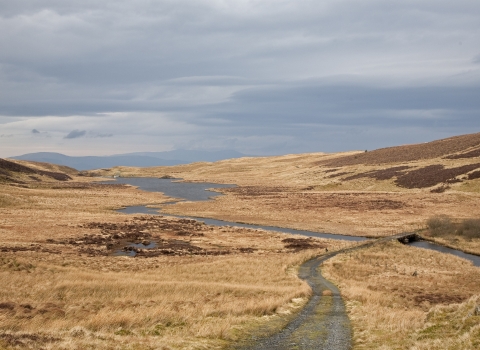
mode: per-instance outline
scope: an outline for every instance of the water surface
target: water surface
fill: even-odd
[[[231,185],[208,183],[201,183],[179,182],[180,179],[135,178],[118,178],[116,183],[128,184],[139,187],[141,189],[147,191],[162,192],[166,195],[177,198],[181,200],[196,201],[205,201],[217,196],[224,195],[221,193],[212,191],[207,189],[216,188],[228,188],[235,187],[235,185]],[[165,215],[180,218],[186,218],[193,219],[204,222],[205,224],[217,226],[232,226],[256,229],[260,229],[305,236],[332,239],[352,241],[363,241],[368,238],[363,237],[334,234],[292,229],[272,226],[256,225],[206,218],[176,215],[166,213],[162,213],[160,209],[149,208],[144,206],[131,206],[117,211],[127,214],[136,214]],[[167,202],[159,205],[163,206],[176,203],[178,202]]]
[[[222,193],[212,191],[207,189],[218,188],[230,188],[236,186],[229,184],[199,183],[181,182],[181,179],[136,178],[135,178],[117,178],[116,183],[136,186],[145,191],[161,192],[168,196],[176,198],[179,200],[198,201],[206,201],[213,197],[222,195]],[[205,224],[217,226],[233,226],[254,229],[260,229],[310,237],[314,237],[352,241],[363,241],[369,239],[365,237],[342,235],[334,234],[292,229],[280,227],[247,224],[213,219],[175,215],[161,212],[161,209],[149,208],[145,206],[131,206],[117,211],[127,214],[136,214],[165,215],[180,218],[186,218],[193,219],[204,222]],[[472,261],[475,266],[480,266],[480,257],[425,241],[415,241],[408,244],[413,246],[428,249],[450,254]],[[175,201],[160,204],[164,206],[177,203],[179,201]]]
[[[461,251],[446,247],[439,245],[426,241],[416,241],[409,243],[409,245],[426,249],[428,249],[450,254],[472,261],[475,266],[480,266],[480,257],[472,254],[465,253]]]
[[[201,183],[181,182],[182,179],[170,179],[148,178],[117,178],[115,183],[120,184],[128,184],[139,188],[145,191],[154,192],[161,192],[170,197],[179,198],[177,199],[192,201],[206,201],[216,196],[223,195],[220,193],[206,190],[210,188],[229,188],[234,187],[237,185],[229,184]]]

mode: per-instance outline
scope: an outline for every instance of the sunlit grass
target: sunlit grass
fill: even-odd
[[[354,329],[354,349],[382,348],[387,349],[476,349],[480,341],[480,317],[474,314],[474,308],[479,305],[480,286],[478,282],[480,278],[480,270],[469,262],[452,255],[406,246],[393,242],[347,254],[343,254],[325,262],[322,271],[326,276],[339,285],[342,294],[346,300],[347,307]],[[468,324],[468,328],[461,325]],[[443,318],[436,317],[441,314]]]

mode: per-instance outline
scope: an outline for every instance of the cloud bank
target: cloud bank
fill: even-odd
[[[409,142],[421,142],[456,134],[479,131],[480,94],[480,72],[478,46],[480,38],[480,3],[466,0],[454,2],[426,0],[421,2],[368,0],[316,1],[267,0],[259,1],[231,0],[123,1],[57,0],[12,2],[0,1],[0,133],[14,136],[0,142],[3,157],[42,150],[78,155],[119,153],[119,149],[130,151],[159,151],[177,148],[232,148],[248,154],[270,154],[374,148]],[[48,132],[49,138],[34,138],[33,129]],[[76,138],[75,145],[64,141]]]

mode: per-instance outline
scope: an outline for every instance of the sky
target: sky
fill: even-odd
[[[480,1],[468,0],[445,1],[441,0],[171,0],[68,0],[0,0],[0,158],[35,152],[57,152],[73,156],[104,155],[143,151],[166,151],[176,149],[214,150],[230,149],[253,155],[264,155],[373,149],[402,144],[424,142],[460,134],[480,132]]]

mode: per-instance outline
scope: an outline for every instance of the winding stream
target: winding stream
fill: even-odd
[[[322,262],[340,253],[357,249],[361,247],[351,247],[309,260],[301,265],[299,269],[299,277],[305,280],[311,287],[313,294],[307,304],[285,328],[278,332],[266,337],[246,339],[246,343],[239,344],[234,348],[239,350],[290,349],[346,350],[351,349],[352,333],[350,322],[345,309],[345,305],[337,287],[323,277],[318,269]],[[175,182],[171,179],[122,178],[116,182],[138,186],[141,190],[152,191],[158,191],[175,198],[192,201],[207,200],[222,193],[210,191],[209,188],[222,188],[235,186],[204,183]],[[252,225],[206,218],[187,217],[198,220],[210,225],[223,226],[227,225],[289,233],[305,236],[347,240],[352,241],[362,241],[368,239],[364,237],[348,236],[289,229],[270,226]],[[449,253],[472,261],[475,266],[480,266],[480,257],[423,241],[409,243],[418,247]],[[163,213],[159,209],[149,208],[145,206],[131,206],[118,211],[127,214],[144,214],[163,215],[188,218],[184,216],[179,216]],[[371,240],[364,245],[372,245],[379,241],[392,239],[390,236],[376,240]],[[176,203],[176,201],[162,204],[167,205]],[[324,294],[325,290],[330,293]]]
[[[183,200],[194,201],[205,201],[223,194],[209,190],[213,188],[230,188],[237,185],[229,184],[201,183],[181,182],[181,179],[138,178],[137,178],[117,178],[115,183],[132,185],[146,191],[157,192],[161,192],[178,200],[161,204],[164,205],[171,205]],[[117,211],[126,214],[143,214],[172,216],[173,217],[193,219],[204,222],[209,225],[220,226],[233,226],[294,234],[304,236],[353,241],[363,241],[369,239],[365,237],[342,235],[284,228],[280,227],[256,225],[205,218],[175,215],[167,213],[162,213],[160,209],[151,208],[144,206],[131,206]],[[425,241],[416,241],[409,243],[409,245],[450,254],[472,261],[475,266],[480,266],[480,256],[473,255]],[[107,183],[113,183],[109,181]]]

